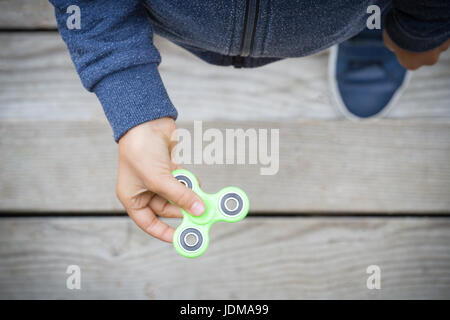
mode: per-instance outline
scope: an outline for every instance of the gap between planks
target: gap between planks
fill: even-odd
[[[376,213],[359,213],[355,212],[345,213],[341,213],[309,212],[290,212],[274,213],[251,211],[248,214],[246,219],[259,218],[331,218],[410,218],[450,218],[450,213],[432,213],[432,214],[424,212],[410,213],[405,212],[397,213],[388,213],[384,212]],[[68,211],[58,212],[28,212],[16,211],[14,212],[0,211],[0,219],[15,218],[57,218],[61,217],[74,218],[87,218],[128,217],[127,212],[117,211],[107,211],[85,212],[72,212]]]

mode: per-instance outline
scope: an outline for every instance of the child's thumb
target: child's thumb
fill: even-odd
[[[181,183],[171,175],[166,178],[160,181],[157,186],[155,192],[166,199],[188,212],[194,215],[200,215],[204,212],[206,208],[203,202],[199,196],[193,191]]]

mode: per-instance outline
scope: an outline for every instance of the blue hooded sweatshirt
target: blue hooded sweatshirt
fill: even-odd
[[[370,15],[366,9],[371,5],[377,5],[385,17],[385,29],[393,41],[404,49],[418,52],[432,49],[444,43],[450,36],[450,0],[286,0],[282,1],[266,0],[59,0],[50,0],[54,6],[59,30],[68,48],[77,71],[85,88],[98,96],[113,130],[116,141],[131,128],[144,122],[164,117],[177,118],[177,112],[167,94],[158,71],[161,57],[153,42],[153,31],[188,50],[208,63],[219,65],[249,68],[256,67],[285,58],[307,56],[341,42],[357,34],[366,27],[366,21]],[[80,7],[81,29],[69,28],[67,21],[74,12],[68,7],[74,5]]]

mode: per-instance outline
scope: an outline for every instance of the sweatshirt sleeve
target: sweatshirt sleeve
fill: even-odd
[[[385,24],[386,31],[391,39],[400,47],[406,50],[417,52],[422,52],[436,48],[450,38],[450,1],[446,0],[393,0],[392,8],[388,13],[386,17]]]
[[[176,119],[177,113],[167,94],[158,71],[158,66],[161,61],[160,55],[153,43],[152,25],[146,15],[144,8],[139,0],[116,0],[112,1],[98,0],[50,0],[54,6],[59,31],[69,50],[73,62],[85,88],[96,94],[101,103],[112,128],[116,142],[130,129],[144,122],[164,117],[171,117]],[[67,8],[73,5],[80,7],[81,24],[79,29],[69,29],[67,22],[73,11]]]

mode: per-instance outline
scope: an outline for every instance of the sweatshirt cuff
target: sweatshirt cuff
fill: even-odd
[[[448,39],[448,34],[444,34],[440,36],[434,36],[426,37],[413,34],[405,29],[400,23],[396,17],[393,9],[391,9],[386,16],[385,21],[385,28],[387,33],[393,42],[401,48],[409,51],[416,52],[422,52],[434,49],[444,43]]]
[[[166,117],[177,118],[177,112],[170,100],[168,96],[155,63],[135,66],[127,69],[116,72],[105,77],[95,86],[93,90],[102,104],[106,116],[113,130],[114,138],[116,142],[130,129],[140,124],[148,121]]]

